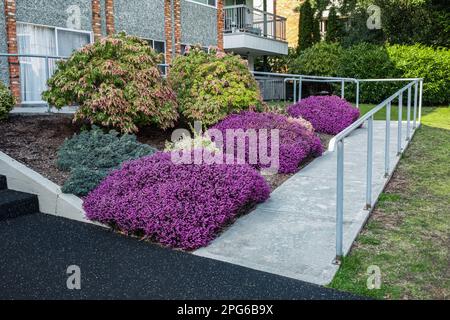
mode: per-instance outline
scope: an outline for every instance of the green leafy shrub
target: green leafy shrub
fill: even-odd
[[[424,78],[423,97],[423,103],[428,105],[449,104],[450,98],[450,50],[446,48],[434,48],[421,45],[378,45],[366,43],[362,43],[345,48],[336,43],[329,43],[323,42],[305,50],[289,64],[289,73],[312,75],[345,77],[362,79],[387,78]],[[378,103],[393,94],[405,83],[378,82],[376,83],[361,83],[360,90],[360,102]],[[350,100],[355,100],[355,84],[346,84],[346,92],[345,97]]]
[[[108,133],[104,133],[100,128],[94,126],[92,130],[88,131],[83,131],[79,134],[74,136],[70,139],[66,139],[58,152],[57,166],[64,171],[70,171],[71,175],[64,185],[62,191],[66,193],[71,193],[82,196],[86,195],[100,183],[109,173],[112,169],[116,168],[122,163],[127,160],[136,159],[146,155],[152,155],[156,150],[148,145],[137,142],[135,135],[126,134],[121,136],[116,131],[112,130]]]
[[[342,47],[337,43],[320,42],[309,48],[301,52],[298,56],[290,62],[289,69],[290,73],[309,75],[334,76],[338,76],[338,70],[343,53]]]
[[[424,77],[423,92],[423,102],[426,104],[438,105],[439,104],[448,104],[450,100],[450,50],[445,48],[432,48],[417,44],[412,46],[398,45],[387,46],[388,55],[395,65],[396,69],[399,70],[403,77],[409,78]]]
[[[238,56],[212,51],[208,53],[198,48],[189,49],[188,55],[175,58],[169,73],[169,83],[176,89],[180,113],[189,121],[199,120],[205,125],[212,125],[225,118],[228,114],[251,108],[260,108],[262,104],[258,85],[248,68],[247,64]]]
[[[0,80],[0,120],[3,120],[7,118],[10,111],[12,110],[15,105],[15,98],[7,87],[3,85],[3,84]]]
[[[164,129],[173,126],[178,117],[176,99],[174,92],[166,83],[159,71],[158,65],[161,61],[161,56],[148,46],[144,40],[120,33],[88,45],[77,51],[66,61],[58,62],[58,69],[48,82],[49,89],[43,93],[43,99],[57,108],[76,103],[80,106],[73,120],[87,120],[91,123],[115,128],[125,133],[136,132],[140,125],[154,124]]]
[[[396,65],[390,58],[386,47],[373,44],[361,43],[345,49],[339,63],[338,74],[343,77],[363,79],[390,78],[399,78],[403,77],[401,71],[396,68]],[[405,83],[377,82],[367,82],[360,85],[360,102],[380,102],[391,95]],[[346,85],[346,99],[355,100],[355,89],[354,85]]]

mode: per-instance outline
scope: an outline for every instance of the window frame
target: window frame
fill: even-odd
[[[59,27],[41,24],[32,23],[26,22],[18,21],[15,23],[19,24],[30,25],[40,27],[48,28],[53,30],[54,31],[54,35],[56,48],[56,56],[59,56],[58,34],[58,30],[72,32],[77,33],[88,34],[89,36],[89,43],[93,43],[94,39],[93,32],[91,31],[75,29]],[[18,38],[19,34],[17,34]]]
[[[195,0],[185,0],[185,1],[193,3],[204,6],[209,8],[213,8],[217,9],[217,4],[218,0],[215,0],[215,5],[211,5],[207,3],[202,3]],[[205,0],[207,1],[209,0]]]
[[[71,32],[77,33],[88,34],[89,36],[89,43],[93,43],[94,41],[94,36],[92,31],[82,30],[67,28],[53,26],[42,24],[32,23],[20,21],[17,21],[16,24],[28,25],[47,28],[52,30],[54,36],[55,42],[56,54],[55,56],[59,57],[58,32],[58,30],[66,31]],[[22,101],[21,104],[26,105],[32,105],[45,104],[45,101],[41,100],[37,101]],[[16,34],[16,39],[20,36],[24,36],[21,34]],[[24,63],[23,60],[19,63]],[[29,63],[25,63],[26,64],[31,64]],[[28,54],[32,54],[34,53],[30,53]]]

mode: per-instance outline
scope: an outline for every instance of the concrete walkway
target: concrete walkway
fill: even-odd
[[[208,247],[197,250],[194,254],[232,263],[251,268],[322,285],[330,283],[338,267],[332,263],[335,254],[336,152],[326,152],[322,157],[318,158],[289,179],[272,193],[270,199],[257,207],[254,211],[238,220]],[[368,210],[363,210],[365,203],[366,153],[367,145],[367,129],[363,127],[355,131],[345,140],[344,147],[345,152],[344,161],[344,249],[346,254],[369,215]],[[387,182],[384,176],[384,157],[385,121],[374,121],[373,200],[376,200]],[[400,158],[396,156],[397,150],[397,121],[391,121],[391,132],[390,165],[393,169]],[[403,145],[406,134],[406,125],[403,125]]]

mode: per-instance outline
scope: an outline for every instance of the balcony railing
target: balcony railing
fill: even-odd
[[[286,39],[286,18],[243,5],[238,5],[234,6],[226,6],[224,9],[224,33],[246,33],[271,39],[285,41]]]

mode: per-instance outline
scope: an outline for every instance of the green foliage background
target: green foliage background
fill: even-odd
[[[3,120],[7,118],[10,111],[14,108],[15,104],[15,99],[10,90],[0,81],[0,120]]]

